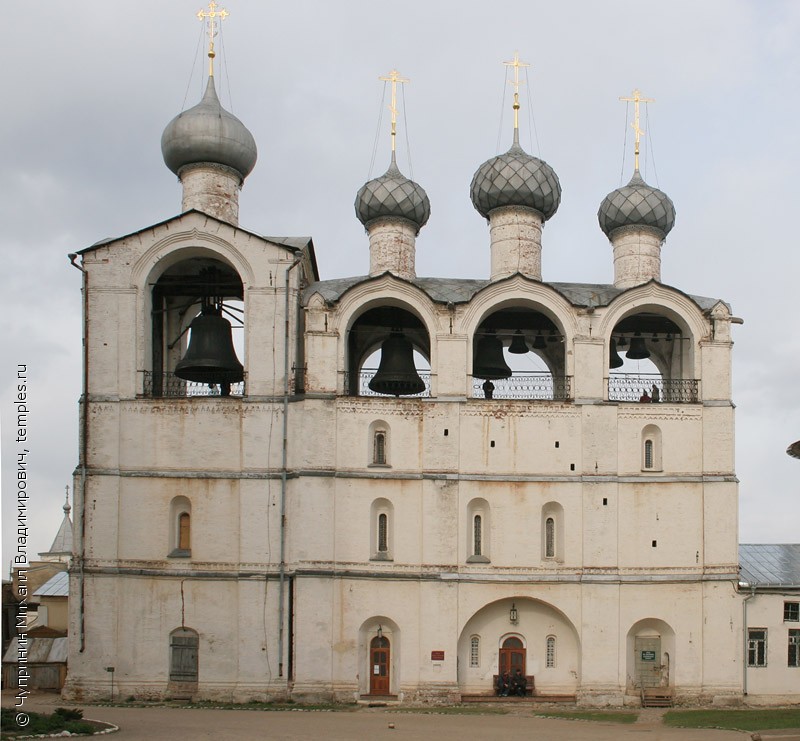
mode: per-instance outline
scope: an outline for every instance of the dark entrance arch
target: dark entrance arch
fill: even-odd
[[[526,650],[521,639],[513,636],[505,639],[499,651],[499,673],[502,674],[508,672],[512,677],[518,668],[521,672],[526,677]]]

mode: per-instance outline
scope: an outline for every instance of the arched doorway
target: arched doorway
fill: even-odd
[[[375,636],[370,643],[370,695],[390,695],[390,644],[389,639],[384,636]]]
[[[521,639],[512,635],[504,640],[499,651],[499,660],[498,665],[500,674],[507,672],[513,677],[518,669],[521,671],[522,675],[526,676],[526,650]]]

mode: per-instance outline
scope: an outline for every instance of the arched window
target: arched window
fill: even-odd
[[[655,425],[648,425],[643,428],[641,436],[642,444],[642,460],[641,464],[642,470],[649,471],[662,471],[662,437],[660,428]]]
[[[392,552],[393,542],[393,506],[391,502],[383,497],[373,501],[371,508],[371,517],[370,534],[371,540],[370,553],[370,560],[376,560],[390,561],[394,558]]]
[[[373,464],[380,465],[386,465],[386,434],[384,430],[375,431],[373,443]]]
[[[556,664],[556,638],[553,636],[548,636],[546,640],[546,668],[555,668]]]
[[[388,516],[385,512],[381,512],[378,516],[378,547],[377,549],[379,553],[388,553]]]
[[[173,498],[170,504],[168,558],[191,558],[191,502],[186,496],[178,496]]]
[[[545,523],[545,558],[555,558],[556,552],[556,544],[555,521],[553,517],[547,517]]]
[[[387,423],[381,420],[376,420],[370,424],[368,443],[369,447],[368,452],[368,466],[390,466],[390,429]]]
[[[191,682],[196,683],[198,679],[198,658],[199,638],[197,632],[186,627],[173,630],[170,634],[169,646],[170,650],[169,679],[173,682]]]
[[[480,667],[480,636],[475,635],[470,638],[470,667]]]
[[[543,560],[560,562],[564,562],[565,552],[565,535],[564,512],[562,505],[556,502],[548,502],[542,507],[541,516],[541,556]]]
[[[489,505],[485,499],[477,498],[469,503],[467,509],[467,563],[489,563],[490,512]]]

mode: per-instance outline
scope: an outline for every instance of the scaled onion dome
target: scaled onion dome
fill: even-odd
[[[426,192],[420,185],[404,176],[397,167],[394,153],[392,153],[392,159],[389,167],[385,174],[366,183],[358,191],[354,206],[358,218],[366,228],[369,222],[381,217],[397,217],[409,220],[416,226],[417,233],[428,220],[430,215],[430,203]]]
[[[243,181],[252,170],[257,160],[257,148],[252,135],[240,120],[222,108],[214,87],[213,77],[209,77],[207,88],[201,101],[195,106],[179,114],[165,128],[161,141],[162,153],[166,166],[178,176],[180,169],[190,164],[213,163],[229,167],[238,173]]]
[[[514,131],[514,143],[506,153],[489,159],[480,166],[473,177],[471,185],[471,200],[476,210],[487,219],[493,209],[506,206],[524,206],[536,210],[545,221],[552,217],[559,207],[561,195],[561,186],[555,171],[544,161],[525,152],[519,144],[517,130]]]
[[[609,193],[599,207],[598,218],[601,229],[609,238],[616,229],[627,226],[649,227],[659,232],[662,239],[672,230],[675,220],[675,208],[670,198],[660,190],[649,186],[642,178],[638,170],[635,170],[632,178],[627,185]]]

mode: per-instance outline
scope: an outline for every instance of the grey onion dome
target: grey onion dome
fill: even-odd
[[[664,192],[647,184],[642,178],[638,170],[635,170],[633,176],[627,185],[609,193],[599,207],[598,218],[601,229],[609,238],[616,229],[627,226],[640,226],[652,228],[661,233],[663,240],[673,227],[675,222],[675,210],[673,202]]]
[[[544,220],[551,218],[559,207],[561,196],[561,186],[555,171],[544,161],[525,152],[519,144],[517,131],[515,129],[514,142],[508,152],[488,160],[479,167],[472,180],[470,193],[472,202],[476,210],[487,219],[493,209],[506,206],[523,206],[533,209],[541,214]]]
[[[427,223],[430,215],[430,203],[426,192],[420,185],[404,176],[397,167],[394,152],[390,165],[385,174],[367,182],[358,191],[354,205],[357,217],[366,227],[369,222],[381,217],[397,217],[406,219],[415,224],[418,230]]]
[[[236,171],[243,180],[252,171],[257,159],[257,149],[253,136],[241,121],[222,107],[215,90],[213,77],[210,77],[202,100],[195,106],[179,114],[165,128],[161,141],[162,154],[167,167],[177,175],[181,168],[191,164],[212,163],[226,166]]]

